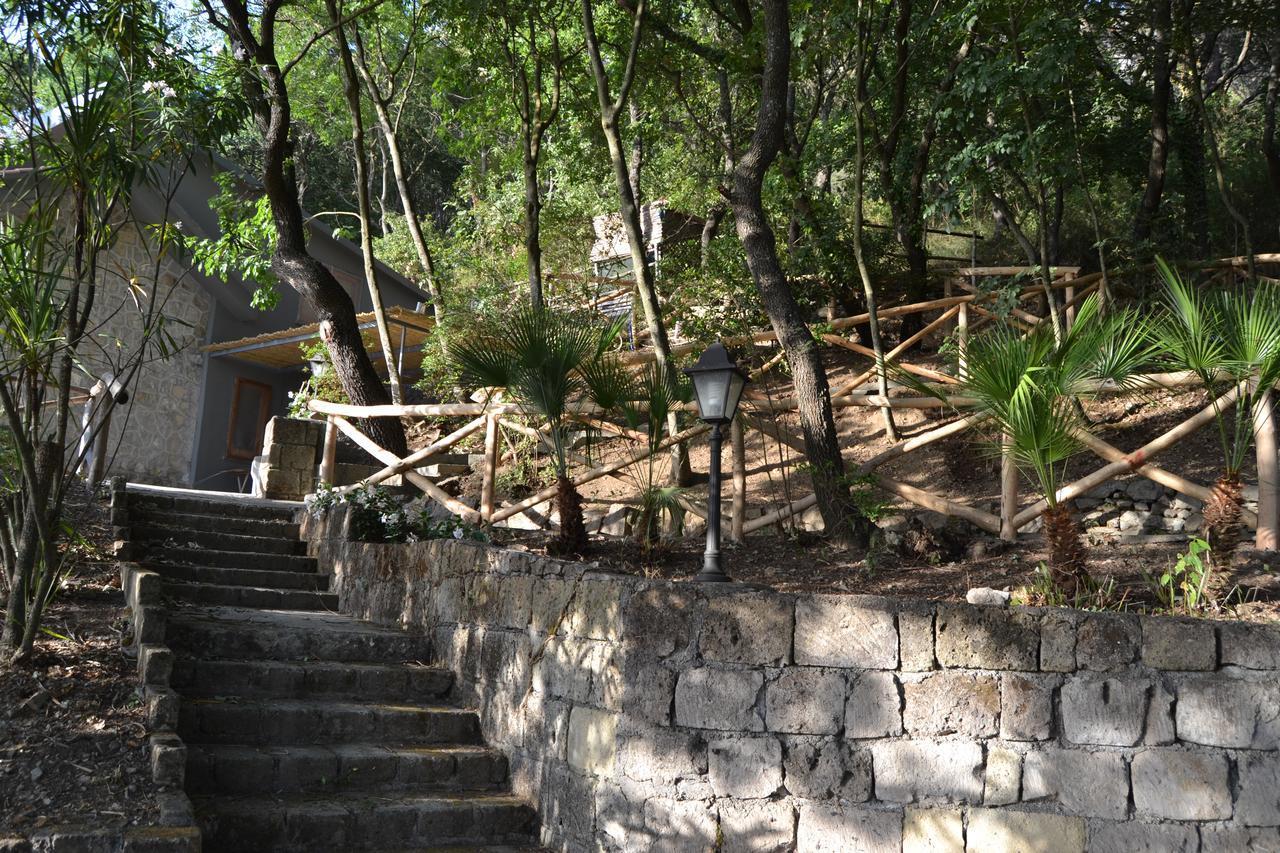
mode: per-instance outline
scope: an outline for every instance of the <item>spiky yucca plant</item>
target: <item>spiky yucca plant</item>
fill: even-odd
[[[584,553],[588,545],[581,498],[570,476],[568,448],[572,409],[575,404],[590,403],[608,409],[615,405],[616,386],[609,383],[609,377],[617,378],[619,372],[606,367],[614,359],[608,354],[621,331],[620,323],[603,326],[577,315],[545,309],[526,308],[492,328],[476,333],[450,346],[450,357],[468,384],[505,390],[526,414],[547,420],[558,489],[556,498],[560,519],[558,535],[548,546],[553,553],[564,555]]]
[[[1214,561],[1228,560],[1241,537],[1241,473],[1254,437],[1254,409],[1261,404],[1264,392],[1280,381],[1280,288],[1261,281],[1249,288],[1202,290],[1187,283],[1161,258],[1156,261],[1167,290],[1164,309],[1153,327],[1162,364],[1168,369],[1194,372],[1215,401],[1232,388],[1237,389],[1237,402],[1229,411],[1215,404],[1215,417],[1223,458],[1223,472],[1213,486],[1203,511],[1206,535]]]
[[[1048,506],[1044,514],[1044,528],[1048,551],[1048,566],[1055,585],[1069,600],[1088,589],[1090,582],[1079,525],[1069,505],[1059,502],[1057,495],[1066,461],[1083,449],[1079,436],[1089,428],[1075,401],[1094,396],[1103,382],[1122,387],[1149,359],[1149,336],[1140,316],[1129,310],[1112,310],[1104,315],[1097,297],[1091,296],[1081,305],[1074,323],[1058,343],[1050,326],[1042,324],[1025,333],[1006,325],[974,338],[967,347],[967,369],[960,385],[952,390],[958,396],[974,399],[976,410],[987,416],[984,422],[992,445],[1010,455],[1019,469],[1033,478]],[[936,394],[936,389],[912,379],[914,386]]]

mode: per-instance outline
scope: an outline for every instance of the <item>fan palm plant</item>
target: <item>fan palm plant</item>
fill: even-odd
[[[1241,537],[1241,472],[1254,439],[1254,410],[1264,402],[1266,392],[1280,380],[1280,288],[1261,281],[1248,291],[1242,289],[1205,291],[1188,284],[1162,258],[1156,261],[1166,287],[1165,309],[1153,327],[1165,368],[1194,372],[1215,401],[1233,387],[1238,394],[1235,406],[1228,409],[1215,403],[1215,417],[1224,466],[1204,508],[1205,536],[1218,560],[1233,552]]]
[[[1051,327],[1043,323],[1024,333],[1007,325],[972,340],[967,347],[967,369],[959,386],[953,389],[958,396],[973,399],[976,411],[986,416],[992,445],[1012,458],[1017,467],[1035,481],[1048,507],[1043,515],[1050,575],[1056,587],[1070,599],[1088,590],[1090,582],[1079,526],[1070,506],[1057,499],[1066,462],[1083,448],[1080,436],[1089,426],[1076,402],[1096,394],[1104,384],[1121,386],[1150,360],[1149,333],[1140,318],[1130,310],[1112,310],[1104,315],[1096,295],[1084,301],[1072,326],[1058,342]],[[914,379],[905,381],[936,396],[937,390]]]
[[[496,327],[451,344],[449,356],[467,383],[505,390],[524,413],[548,422],[552,461],[558,484],[557,501],[561,528],[549,547],[556,554],[580,554],[586,549],[587,541],[581,498],[570,477],[569,434],[574,406],[587,403],[613,409],[622,393],[615,384],[618,373],[602,366],[613,361],[608,353],[621,331],[620,322],[602,327],[578,316],[537,308],[525,308]]]

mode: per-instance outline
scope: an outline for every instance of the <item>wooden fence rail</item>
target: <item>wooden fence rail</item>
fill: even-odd
[[[375,484],[399,475],[460,518],[476,524],[500,524],[552,500],[558,487],[552,486],[523,499],[499,506],[496,494],[500,434],[504,428],[546,444],[548,425],[530,426],[515,419],[526,416],[518,405],[494,399],[487,402],[362,407],[311,400],[310,410],[328,419],[321,478],[332,481],[337,433],[341,432],[385,466],[356,485]],[[971,313],[993,315],[986,305],[995,295],[979,292],[971,283],[955,277],[950,288],[967,292],[880,311],[881,318],[941,312],[886,354],[883,362],[832,388],[832,407],[862,406],[894,409],[967,408],[977,401],[959,397],[883,396],[874,392],[879,371],[893,365],[935,383],[941,393],[955,386],[959,378],[927,366],[906,364],[902,357],[929,335],[950,329],[957,341],[959,371],[964,371],[967,339],[975,327]],[[1046,510],[1046,500],[1018,507],[1018,473],[1007,454],[1003,461],[998,515],[887,476],[877,469],[941,441],[982,428],[982,414],[961,415],[952,421],[892,445],[856,467],[883,490],[920,507],[963,519],[981,529],[1009,540]],[[1057,501],[1071,500],[1118,476],[1133,473],[1201,502],[1209,499],[1209,487],[1154,465],[1151,459],[1192,435],[1237,401],[1241,389],[1233,388],[1203,409],[1136,450],[1127,453],[1088,433],[1078,434],[1081,444],[1105,464],[1057,490]],[[726,521],[734,539],[786,521],[817,504],[813,494],[787,498],[754,518],[747,518],[746,477],[742,460],[748,429],[803,455],[804,441],[775,416],[797,410],[795,397],[773,399],[756,392],[745,396],[730,439],[734,452],[732,505]],[[578,488],[605,476],[628,482],[624,470],[672,447],[701,437],[710,427],[700,423],[664,439],[651,450],[646,435],[609,421],[609,414],[586,404],[572,409],[573,419],[625,441],[641,444],[606,464],[594,464],[572,478]],[[478,510],[451,496],[415,469],[469,436],[484,431],[483,480]],[[402,459],[378,445],[351,422],[370,417],[468,417],[466,424]],[[1258,514],[1243,512],[1243,521],[1258,529],[1258,547],[1276,547],[1277,486],[1275,432],[1269,418],[1258,424],[1259,506],[1267,508],[1260,525]],[[1100,274],[1076,278],[1077,269],[1065,267],[1050,287],[1066,292],[1060,315],[1069,321],[1082,300],[1106,284]],[[1180,387],[1200,381],[1191,373],[1165,373],[1141,376],[1121,389],[1104,384],[1097,391]],[[826,342],[874,358],[872,350],[835,332],[850,330],[869,321],[867,313],[832,320]],[[772,332],[764,331],[725,340],[730,345],[777,343]],[[1018,274],[1023,268],[958,269],[957,276]],[[1044,288],[1036,285],[1017,292],[1018,307],[1044,296]],[[1014,316],[1028,326],[1047,319],[1015,306]],[[651,354],[624,355],[625,362],[638,368],[652,358]],[[780,351],[755,372],[764,373],[781,360]],[[682,505],[693,514],[705,518],[705,513],[685,499]],[[693,351],[693,344],[673,348],[675,355]],[[575,454],[575,462],[590,464]]]

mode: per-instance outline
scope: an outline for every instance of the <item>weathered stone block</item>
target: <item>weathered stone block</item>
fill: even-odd
[[[586,773],[601,776],[609,776],[613,771],[617,752],[616,737],[618,715],[577,705],[572,710],[569,717],[567,748],[567,758],[570,765]]]
[[[708,778],[715,793],[720,796],[742,799],[755,799],[768,797],[782,785],[783,774],[782,751],[780,743],[773,737],[734,737],[712,741],[708,746]]]
[[[898,637],[893,612],[888,602],[856,596],[813,595],[801,597],[796,603],[795,628],[795,663],[807,665],[853,667],[868,669],[895,669],[898,663]]]
[[[201,848],[201,835],[199,827],[190,826],[186,827],[141,827],[131,828],[125,831],[123,842],[123,853],[197,853]]]
[[[1039,649],[1039,629],[1033,617],[1005,609],[962,605],[941,605],[938,610],[936,625],[936,656],[942,667],[1036,671]]]
[[[902,699],[897,679],[892,673],[864,672],[857,676],[851,683],[844,715],[846,738],[875,738],[902,734]]]
[[[958,810],[906,808],[903,823],[902,853],[964,853],[963,813]]]
[[[1272,828],[1254,828],[1216,825],[1218,826],[1202,826],[1201,833],[1201,853],[1216,853],[1220,851],[1234,853],[1273,853],[1280,850],[1280,829]]]
[[[632,594],[625,602],[622,613],[625,636],[629,639],[628,658],[665,659],[669,657],[684,659],[691,651],[695,623],[705,605],[704,600],[688,587],[671,584],[659,584]]]
[[[876,798],[889,802],[906,803],[928,800],[975,803],[981,802],[984,784],[982,775],[983,757],[981,746],[976,743],[961,741],[913,741],[902,740],[876,743],[871,747],[873,762]]]
[[[618,750],[618,769],[625,776],[633,781],[670,785],[682,778],[703,776],[707,770],[707,746],[701,735],[668,730],[646,728],[622,739]]]
[[[644,802],[644,826],[657,842],[651,849],[664,851],[707,850],[713,847],[717,833],[716,811],[710,803],[700,800],[682,800],[654,797]]]
[[[900,668],[905,672],[922,672],[934,669],[936,665],[934,650],[934,612],[932,606],[904,607],[898,612],[898,620],[900,655]]]
[[[806,802],[800,805],[796,849],[816,853],[877,853],[900,850],[902,843],[902,815],[897,811],[874,810],[849,806],[836,806]]]
[[[1156,824],[1137,821],[1115,822],[1098,820],[1089,822],[1089,853],[1195,853],[1200,849],[1197,834],[1193,827],[1170,824]],[[1204,851],[1234,849],[1223,847],[1206,847]]]
[[[1270,749],[1275,747],[1280,726],[1280,690],[1275,683],[1266,684],[1239,680],[1231,680],[1218,676],[1189,677],[1177,683],[1176,728],[1179,739],[1211,746]]]
[[[794,849],[795,839],[795,810],[788,801],[747,803],[723,801],[719,805],[720,831],[722,838],[721,850],[725,853],[783,853]]]
[[[790,660],[795,602],[789,597],[771,593],[750,592],[712,595],[708,600],[699,643],[702,658],[711,661],[765,665],[783,664]]]
[[[983,809],[974,809],[969,812],[967,848],[972,853],[984,853],[988,851],[1017,851],[1021,853],[1083,853],[1085,846],[1085,821],[1081,818],[1058,815],[1049,813]]]
[[[1238,759],[1239,791],[1236,812],[1237,820],[1251,826],[1280,826],[1280,754],[1272,753],[1245,753]]]
[[[1025,757],[1022,780],[1022,800],[1027,801],[1055,799],[1062,810],[1070,814],[1117,819],[1125,817],[1128,809],[1129,789],[1128,769],[1122,756],[1115,753],[1094,753],[1051,747],[1027,753]]]
[[[620,580],[608,579],[583,578],[578,582],[575,594],[575,603],[572,608],[567,626],[570,633],[575,636],[589,639],[615,642],[622,636],[623,624],[621,599],[624,585]]]
[[[529,628],[538,636],[548,636],[564,630],[570,617],[574,587],[572,583],[559,578],[530,578],[531,586],[529,591],[530,601]]]
[[[678,676],[675,692],[675,718],[678,725],[699,728],[748,731],[763,731],[764,723],[758,701],[763,684],[763,676],[760,672],[698,668],[685,671]]]
[[[1280,626],[1237,623],[1223,623],[1219,626],[1220,650],[1220,663],[1225,666],[1232,665],[1249,669],[1268,670],[1280,670]]]
[[[1076,630],[1076,659],[1078,668],[1102,671],[1120,669],[1136,660],[1141,637],[1141,630],[1137,618],[1133,616],[1114,614],[1092,614],[1085,617]]]
[[[1049,610],[1042,615],[1041,626],[1040,669],[1047,672],[1074,672],[1076,668],[1076,627],[1077,619],[1074,614],[1058,610]]]
[[[992,746],[988,748],[985,775],[985,789],[983,803],[990,806],[1011,804],[1019,800],[1022,771],[1022,754],[1004,747]]]
[[[622,708],[625,713],[661,726],[671,725],[671,712],[676,680],[676,672],[655,663],[628,660],[624,675],[625,681]]]
[[[903,681],[905,704],[903,722],[906,732],[915,735],[942,735],[958,733],[976,737],[987,737],[995,735],[998,729],[1001,703],[999,685],[995,676],[956,672],[940,672],[929,675],[918,681]]]
[[[1026,741],[1049,739],[1052,732],[1053,683],[1048,679],[1009,673],[1002,677],[1001,690],[1000,737],[1005,740]]]
[[[163,687],[168,686],[174,663],[174,656],[170,649],[166,646],[155,644],[144,644],[139,647],[138,667],[142,682],[147,685]]]
[[[1200,620],[1173,619],[1168,617],[1146,617],[1141,620],[1142,648],[1142,660],[1149,666],[1168,671],[1212,671],[1217,663],[1217,649],[1214,625]]]
[[[1134,805],[1137,815],[1174,820],[1222,820],[1232,817],[1232,803],[1226,758],[1221,754],[1191,751],[1172,747],[1156,747],[1140,751],[1133,757],[1131,770]]]
[[[1153,685],[1149,700],[1143,744],[1148,745],[1163,745],[1176,742],[1176,736],[1173,707],[1175,697],[1158,682]]]
[[[844,722],[846,683],[844,675],[837,671],[798,667],[783,668],[777,677],[766,685],[766,723],[770,731],[801,734],[834,734],[839,732]]]
[[[1070,681],[1061,689],[1061,708],[1066,739],[1072,743],[1123,746],[1135,746],[1142,737],[1152,682],[1145,679],[1102,679],[1082,677]]]
[[[806,737],[792,737],[784,740],[784,766],[786,787],[793,796],[815,800],[834,798],[854,802],[863,802],[870,798],[872,781],[872,761],[868,751],[856,749],[850,742],[828,738]]]

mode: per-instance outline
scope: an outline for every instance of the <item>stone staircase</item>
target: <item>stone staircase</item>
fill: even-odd
[[[535,851],[536,817],[531,808],[509,792],[506,757],[483,745],[477,713],[449,704],[453,673],[419,662],[430,657],[427,638],[337,615],[337,599],[300,541],[295,505],[135,491],[127,496],[130,547],[136,561],[162,575],[171,606],[165,638],[175,657],[171,685],[182,698],[177,731],[187,746],[186,791],[191,795],[207,851],[461,851]]]

